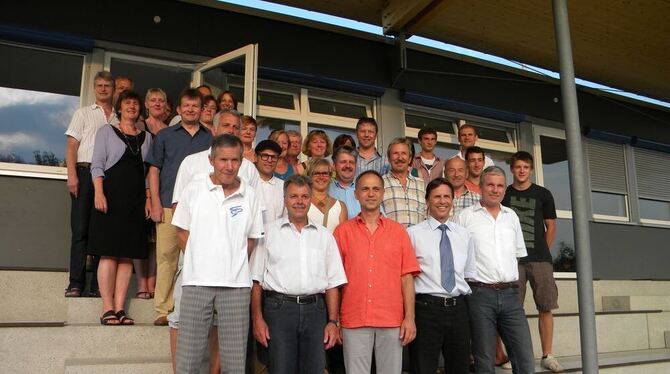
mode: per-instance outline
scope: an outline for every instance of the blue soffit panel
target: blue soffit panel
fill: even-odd
[[[458,112],[509,122],[518,123],[525,121],[525,115],[483,106],[454,100],[443,98],[434,97],[406,91],[401,91],[401,99],[404,103],[425,106]]]
[[[0,39],[10,41],[47,47],[83,52],[91,52],[94,46],[94,39],[64,33],[20,27],[8,24],[0,23]]]

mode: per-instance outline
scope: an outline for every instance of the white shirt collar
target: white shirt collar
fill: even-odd
[[[443,224],[433,217],[429,216],[427,219],[428,226],[430,227],[431,231],[436,230],[439,226]],[[447,220],[444,224],[447,226],[450,231],[453,231],[453,227],[454,223],[450,220]]]
[[[285,216],[279,219],[280,221],[280,227],[287,226],[285,225],[290,225],[291,227],[295,227],[295,225],[289,221],[289,219],[288,215]],[[304,226],[304,228],[311,227],[315,229],[317,229],[317,227],[312,220],[308,217],[308,221],[307,225]]]
[[[239,187],[237,191],[226,197],[226,199],[228,199],[239,194],[240,196],[244,196],[244,195],[246,191],[245,183],[238,177],[235,178],[239,181]],[[221,185],[214,184],[211,179],[212,174],[208,174],[206,178],[205,179],[208,191],[212,191],[216,189],[221,188],[222,188]]]

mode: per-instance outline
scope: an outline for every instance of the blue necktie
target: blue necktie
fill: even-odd
[[[444,224],[442,224],[438,227],[442,232],[440,243],[440,254],[441,276],[441,285],[446,291],[451,292],[455,286],[455,281],[454,260],[450,241],[447,234],[448,226]]]

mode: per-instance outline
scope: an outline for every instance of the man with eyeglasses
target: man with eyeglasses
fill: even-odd
[[[278,159],[282,151],[281,147],[275,142],[271,140],[263,140],[255,147],[256,159],[256,167],[260,176],[257,191],[258,193],[266,203],[263,213],[263,223],[266,225],[284,216],[286,212],[283,202],[283,191],[284,181],[274,176],[274,172],[276,168]]]

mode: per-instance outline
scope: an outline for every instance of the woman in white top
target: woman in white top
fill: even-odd
[[[324,226],[332,232],[338,224],[347,220],[347,209],[344,203],[329,196],[328,190],[331,180],[332,167],[328,160],[323,158],[312,161],[307,175],[312,179],[312,196],[308,216],[312,222],[320,224]]]

